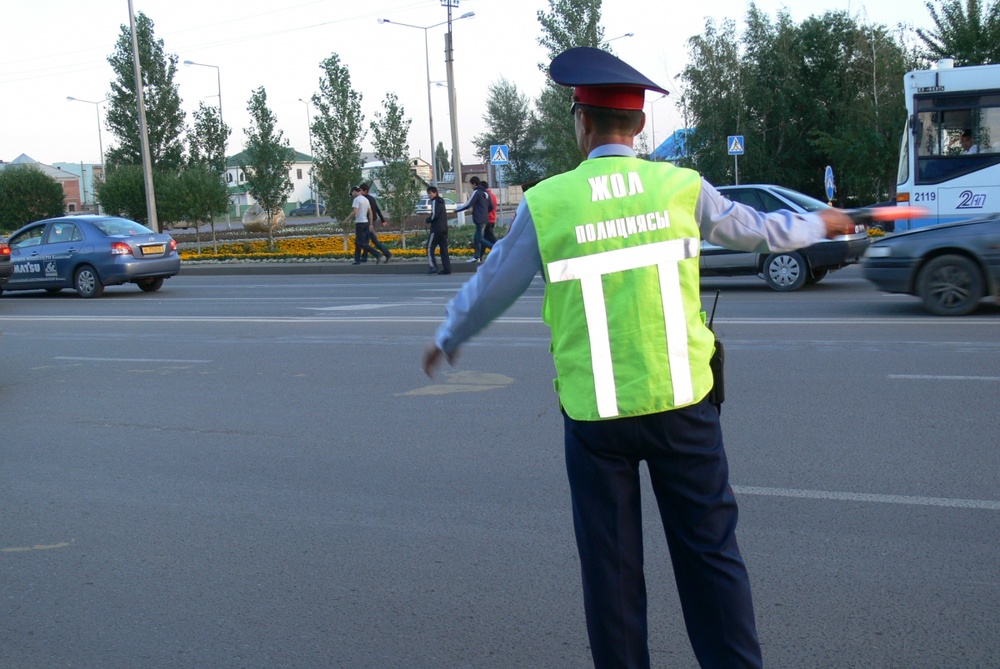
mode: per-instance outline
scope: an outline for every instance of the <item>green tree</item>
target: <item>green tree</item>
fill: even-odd
[[[905,114],[900,80],[914,60],[883,26],[861,26],[845,12],[828,12],[795,25],[784,11],[773,22],[751,4],[742,35],[737,35],[734,22],[726,20],[719,29],[709,20],[704,33],[689,40],[690,61],[682,76],[687,84],[685,103],[696,129],[689,142],[693,164],[709,181],[723,186],[735,180],[735,160],[727,154],[726,137],[743,134],[747,152],[738,159],[740,182],[778,183],[822,198],[824,166],[832,165],[838,175],[840,204],[861,204],[890,197],[894,184],[898,136]]]
[[[280,211],[293,187],[289,174],[293,153],[288,141],[277,127],[276,117],[268,107],[265,88],[261,87],[253,91],[247,107],[252,123],[251,128],[245,130],[246,144],[243,154],[246,163],[240,166],[248,183],[248,192],[260,205],[264,211],[266,220],[270,222],[273,215]],[[273,227],[268,225],[269,246],[274,247]]]
[[[105,212],[111,215],[121,216],[148,225],[143,168],[139,165],[121,165],[106,174],[104,179],[97,182],[95,186],[97,198]],[[153,170],[154,190],[157,194],[156,203],[157,218],[161,225],[161,229],[166,230],[173,223],[184,220],[186,214],[182,188],[179,185],[179,175],[178,171]]]
[[[552,175],[573,169],[583,160],[576,142],[573,119],[568,112],[572,103],[572,90],[549,80],[536,103],[538,123],[533,130],[539,141],[539,162],[542,175]],[[560,53],[570,48],[583,46],[598,47],[603,39],[604,32],[600,25],[602,0],[549,0],[549,12],[537,11],[537,17],[543,31],[537,42],[546,50],[549,61]],[[548,63],[538,65],[543,71],[548,72]]]
[[[738,134],[745,106],[741,87],[742,71],[739,53],[740,48],[734,21],[726,20],[718,27],[713,20],[707,20],[704,33],[688,39],[689,63],[681,75],[686,84],[688,108],[695,128],[688,141],[692,165],[710,180],[721,185],[731,182],[732,159],[725,150],[718,150],[714,143],[723,142],[728,135]]]
[[[102,180],[98,181],[95,185],[97,198],[106,214],[125,217],[145,224],[147,215],[145,196],[145,188],[143,170],[142,165],[121,165],[107,172]],[[158,197],[157,204],[161,201]]]
[[[435,174],[439,180],[442,178],[444,173],[451,170],[451,164],[448,151],[445,148],[442,142],[439,142],[434,152]]]
[[[320,192],[326,197],[327,213],[344,222],[352,210],[349,194],[351,186],[360,182],[363,163],[361,143],[365,138],[364,117],[361,111],[361,94],[353,90],[348,68],[340,63],[339,57],[335,52],[321,63],[320,91],[311,98],[317,113],[313,116],[312,129],[314,138],[315,168]]]
[[[935,25],[935,30],[917,29],[917,34],[925,46],[924,57],[934,61],[944,58],[954,58],[959,66],[1000,63],[1000,0],[984,3],[979,0],[965,0],[965,7],[960,0],[941,0],[939,4],[940,10],[930,1],[924,3]]]
[[[179,169],[183,163],[183,144],[181,139],[185,124],[185,116],[175,80],[177,56],[164,54],[163,40],[155,40],[152,20],[140,11],[136,18],[136,29],[151,163],[155,169]],[[123,25],[113,53],[107,58],[115,74],[111,87],[106,117],[107,125],[118,142],[106,152],[105,158],[109,171],[120,165],[142,165],[142,159],[136,84],[130,26]]]
[[[64,192],[60,183],[32,165],[7,165],[4,169],[0,169],[0,229],[10,232],[28,223],[50,217],[62,215],[65,209]]]
[[[537,123],[528,98],[520,92],[515,84],[501,77],[500,81],[490,85],[485,114],[483,119],[488,130],[472,139],[479,158],[485,162],[491,161],[490,150],[491,145],[507,144],[509,148],[509,164],[506,171],[506,179],[513,183],[524,183],[535,180],[542,176],[537,166]]]
[[[385,164],[375,172],[384,206],[389,213],[389,218],[402,224],[411,212],[420,192],[418,180],[410,165],[408,135],[412,120],[406,117],[404,108],[399,105],[397,96],[390,92],[383,101],[381,111],[377,112],[370,126],[376,158]]]
[[[206,221],[210,223],[213,245],[217,248],[215,221],[215,215],[229,215],[228,187],[225,183],[226,161],[225,147],[231,130],[222,120],[220,109],[199,103],[199,107],[194,113],[195,124],[188,136],[189,144],[189,168],[203,168],[190,175],[182,175],[182,183],[188,183],[197,189],[193,205],[187,208],[196,214],[194,220]],[[221,185],[223,196],[220,210],[217,198],[220,190],[202,181],[205,177],[204,171],[213,172]],[[196,242],[200,245],[196,229]]]
[[[214,222],[216,216],[221,216],[226,212],[229,201],[228,188],[217,171],[210,167],[196,164],[190,166],[180,174],[178,184],[186,220],[194,223],[197,249],[201,251],[198,229],[199,224],[206,222],[210,223],[213,248],[217,253],[218,247]]]
[[[905,120],[905,101],[901,81],[904,74],[918,66],[915,58],[884,26],[864,26],[850,22],[845,14],[828,13],[805,21],[801,27],[803,34],[829,35],[830,28],[839,22],[843,30],[827,43],[818,40],[811,53],[824,52],[831,47],[839,48],[843,56],[829,65],[839,70],[830,88],[835,91],[825,108],[826,114],[819,113],[809,135],[811,144],[816,153],[817,162],[803,167],[815,189],[821,182],[819,162],[835,166],[838,174],[838,204],[852,206],[889,199],[895,192],[899,135]],[[819,74],[806,72],[805,78]]]
[[[194,113],[194,126],[188,136],[189,148],[189,164],[206,166],[221,175],[226,170],[226,144],[231,132],[230,128],[222,121],[220,111],[215,107],[207,106],[201,101],[198,108]]]

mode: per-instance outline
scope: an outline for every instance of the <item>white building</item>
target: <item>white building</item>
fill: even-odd
[[[226,159],[226,173],[225,177],[230,195],[230,202],[233,207],[231,214],[239,217],[245,209],[257,201],[248,193],[248,184],[240,165],[246,162],[246,156],[242,152]],[[293,190],[288,196],[288,202],[295,206],[314,197],[313,184],[311,173],[313,162],[312,156],[291,149],[292,161],[289,170],[289,178],[293,186]]]

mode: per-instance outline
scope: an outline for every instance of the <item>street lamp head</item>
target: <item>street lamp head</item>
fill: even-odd
[[[391,20],[382,18],[378,18],[377,21],[377,23],[382,24],[387,23],[391,23]]]
[[[66,100],[67,99],[69,101],[74,101],[77,99],[71,96],[67,96]]]
[[[469,12],[465,13],[459,17],[457,18],[462,19],[471,18],[475,17],[475,12]]]
[[[192,61],[190,60],[187,60],[183,61],[184,66],[185,65],[191,65],[196,64]]]

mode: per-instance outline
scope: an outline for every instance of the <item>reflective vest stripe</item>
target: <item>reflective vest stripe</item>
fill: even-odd
[[[682,238],[550,262],[547,266],[549,279],[553,282],[580,280],[589,337],[598,413],[601,418],[611,418],[619,414],[615,385],[606,307],[602,281],[602,275],[657,265],[665,324],[667,348],[674,396],[676,404],[686,404],[694,401],[688,345],[688,337],[682,297],[678,264],[681,260],[698,257],[700,244],[696,238]]]

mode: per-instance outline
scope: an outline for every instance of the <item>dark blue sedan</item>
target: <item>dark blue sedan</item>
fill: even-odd
[[[13,272],[8,282],[0,288],[0,292],[5,291],[42,289],[54,294],[65,288],[74,288],[81,297],[99,297],[108,285],[134,283],[145,292],[157,291],[166,279],[179,273],[180,263],[175,240],[169,235],[159,234],[132,220],[117,217],[88,215],[54,218],[32,223],[11,234],[9,242]]]
[[[886,292],[911,294],[921,298],[926,309],[935,315],[955,316],[968,314],[976,310],[984,296],[1000,302],[1000,214],[984,218],[925,227],[894,234],[871,244],[862,261],[864,277]]]

